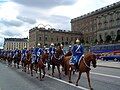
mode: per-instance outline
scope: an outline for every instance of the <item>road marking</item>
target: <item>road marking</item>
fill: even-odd
[[[91,72],[89,73],[93,74],[103,76],[115,78],[120,79],[120,77],[118,76],[111,75],[99,73]]]
[[[86,90],[90,90],[88,89],[80,86],[76,86],[76,85],[62,80],[48,75],[44,75],[46,76],[53,79],[61,82],[66,84],[70,85],[79,89]]]

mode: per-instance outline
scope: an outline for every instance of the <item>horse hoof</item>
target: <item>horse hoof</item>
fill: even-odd
[[[36,78],[38,78],[37,76]]]
[[[58,78],[61,79],[61,77]]]
[[[49,73],[47,74],[51,76],[51,74]]]
[[[90,90],[93,90],[93,88],[90,88]]]
[[[78,86],[77,82],[76,85],[77,86]]]
[[[43,79],[40,79],[40,81],[43,81]]]
[[[72,83],[72,81],[69,81],[69,83]]]
[[[43,79],[45,76],[42,76]]]
[[[31,76],[33,76],[32,74]]]

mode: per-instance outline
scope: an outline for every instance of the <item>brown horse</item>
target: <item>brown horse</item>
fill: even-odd
[[[38,62],[37,66],[39,71],[40,80],[42,80],[43,77],[44,79],[45,75],[45,64],[48,59],[49,53],[48,54],[46,50],[45,53],[43,53],[39,61]],[[41,78],[41,69],[43,72],[43,76]]]
[[[62,65],[63,68],[62,68],[62,71],[65,71],[65,75],[67,75],[67,70],[64,69],[68,69],[66,68],[66,63],[65,62],[67,62],[65,60],[62,60],[61,66]],[[67,57],[67,56],[72,56],[72,53],[71,50],[70,50],[64,55],[64,57]],[[63,58],[64,59],[64,58]]]
[[[94,54],[90,52],[89,52],[84,55],[84,56],[78,64],[78,68],[79,74],[78,78],[76,82],[76,86],[78,86],[78,82],[80,79],[82,73],[85,72],[86,72],[88,80],[90,90],[92,90],[92,88],[90,82],[90,76],[89,78],[90,70],[91,70],[90,67],[90,63],[92,62],[94,69],[96,66],[96,58],[95,54]],[[63,58],[66,67],[65,68],[66,71],[69,77],[69,83],[72,83],[71,78],[71,72],[73,71],[74,67],[73,65],[70,65],[70,62],[71,56],[66,56],[65,58],[64,56],[64,60]]]
[[[56,50],[56,52],[53,56],[51,60],[52,70],[52,76],[54,76],[54,70],[56,65],[58,70],[59,76],[60,80],[61,79],[60,66],[62,64],[62,60],[64,59],[62,59],[64,54],[62,48],[59,46]]]
[[[42,55],[38,58],[38,62],[31,63],[31,76],[33,76],[33,70],[34,68],[36,75],[37,73],[38,69],[39,71],[39,75],[41,81],[43,77],[44,79],[45,75],[45,65],[47,58],[48,60],[49,52],[48,54],[46,50],[44,54],[43,52]],[[43,71],[43,75],[42,77],[41,70]],[[36,77],[37,79],[38,77],[39,76]]]

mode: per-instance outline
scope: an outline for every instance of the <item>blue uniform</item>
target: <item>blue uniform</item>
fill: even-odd
[[[13,58],[16,58],[18,55],[18,50],[17,48],[14,52],[14,54]]]
[[[49,54],[51,55],[55,54],[55,50],[56,51],[54,47],[50,47],[49,50]]]
[[[79,60],[82,60],[80,59],[84,52],[84,48],[83,48],[82,44],[80,45],[75,45],[72,49],[72,55],[73,55],[70,62],[71,64],[75,64],[79,62]]]
[[[40,48],[36,48],[34,49],[32,55],[33,53],[32,58],[32,62],[35,62],[36,61],[37,63],[41,54],[42,56],[43,50]]]
[[[28,50],[24,49],[22,51],[22,60],[25,60],[27,56],[27,51]]]

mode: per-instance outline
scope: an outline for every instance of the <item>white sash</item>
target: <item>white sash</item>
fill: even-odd
[[[76,50],[76,53],[78,51],[81,46],[80,44]]]

